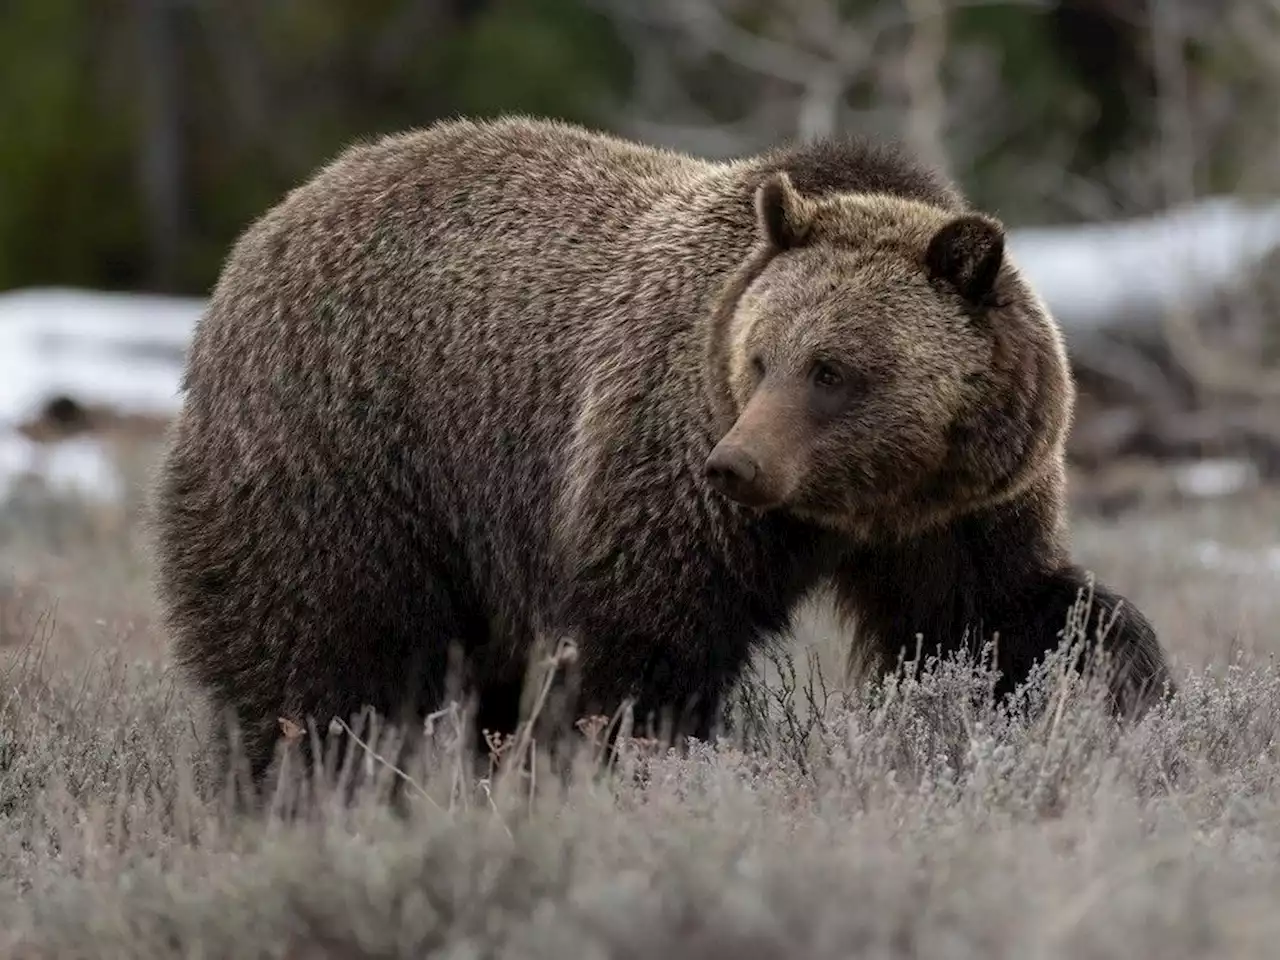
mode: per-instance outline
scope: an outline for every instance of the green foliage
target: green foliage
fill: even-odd
[[[460,114],[486,115],[515,110],[604,124],[597,106],[603,93],[623,81],[624,57],[605,20],[579,0],[459,4],[386,0],[356,4],[338,0],[286,0],[258,5],[222,0],[198,4],[161,4],[179,68],[173,89],[180,148],[175,249],[160,251],[175,261],[171,277],[155,276],[156,242],[148,238],[143,167],[148,118],[143,108],[150,69],[137,40],[148,4],[44,0],[0,5],[0,249],[0,289],[31,284],[61,283],[110,288],[156,286],[203,294],[213,281],[229,245],[250,220],[351,141]]]
[[[72,281],[106,285],[131,278],[128,263],[140,226],[136,205],[123,202],[121,186],[132,178],[130,98],[112,98],[109,64],[98,44],[110,31],[108,4],[85,4],[77,0],[45,0],[0,4],[0,288],[23,284]]]
[[[460,112],[475,115],[492,115],[509,111],[573,118],[598,117],[601,87],[615,88],[625,81],[625,56],[605,19],[584,9],[579,0],[528,0],[497,5],[481,16],[464,42],[449,52],[447,60]]]

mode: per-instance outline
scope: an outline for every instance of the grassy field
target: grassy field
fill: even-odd
[[[1280,937],[1280,676],[1271,657],[1280,644],[1280,494],[1150,511],[1107,522],[1078,519],[1079,553],[1144,607],[1161,630],[1184,688],[1179,698],[1130,731],[1112,728],[1090,687],[1067,683],[1051,666],[1027,696],[1045,708],[1029,721],[991,706],[984,676],[962,664],[933,665],[919,681],[891,684],[875,698],[838,690],[840,646],[819,614],[791,649],[796,669],[766,664],[744,703],[745,740],[667,754],[632,742],[612,772],[560,782],[467,771],[452,714],[439,718],[429,756],[407,768],[411,816],[393,817],[376,795],[395,775],[365,755],[379,781],[351,808],[332,803],[325,785],[274,802],[302,807],[300,816],[234,817],[227,804],[196,789],[201,734],[190,698],[170,674],[154,619],[134,502],[123,511],[27,492],[0,509],[0,957],[562,958],[1113,957],[1274,957]],[[140,481],[146,452],[125,455]]]

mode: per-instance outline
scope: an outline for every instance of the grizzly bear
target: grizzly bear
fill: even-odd
[[[548,635],[576,638],[575,715],[610,713],[628,700],[638,721],[664,720],[667,732],[708,737],[725,694],[763,641],[785,632],[802,599],[829,589],[856,635],[855,649],[891,667],[904,647],[954,648],[995,636],[1002,691],[1012,690],[1058,638],[1087,575],[1070,558],[1064,512],[1064,443],[1075,395],[1058,327],[1005,251],[1001,223],[969,207],[954,185],[891,145],[841,138],[795,144],[730,162],[712,162],[558,122],[509,117],[485,122],[457,120],[352,146],[249,227],[233,248],[194,336],[182,385],[185,394],[155,488],[157,587],[178,660],[238,729],[255,777],[269,766],[281,717],[325,725],[365,709],[407,717],[439,706],[455,649],[487,729],[515,726],[529,652]],[[1098,583],[1092,617],[1109,620],[1116,709],[1139,711],[1170,679],[1154,630],[1138,610]]]

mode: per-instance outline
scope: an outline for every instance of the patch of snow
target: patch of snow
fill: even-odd
[[[86,405],[105,405],[123,413],[168,415],[177,410],[183,359],[204,303],[202,299],[61,289],[29,289],[0,294],[0,497],[6,496],[23,477],[38,477],[56,491],[76,491],[85,496],[115,501],[123,492],[123,479],[102,444],[92,437],[78,437],[47,445],[35,444],[15,429],[55,395],[65,394]]]
[[[117,501],[124,493],[123,478],[101,443],[87,437],[76,437],[56,444],[40,445],[15,432],[0,432],[0,499],[9,496],[24,478],[37,477],[53,490],[108,502]]]
[[[33,414],[49,398],[62,392],[85,404],[106,404],[122,412],[167,414],[177,409],[180,398],[178,392],[183,357],[204,303],[202,299],[56,289],[33,289],[0,294],[0,423],[12,425]]]
[[[1123,221],[1010,230],[1009,253],[1065,328],[1098,329],[1122,315],[1149,315],[1172,303],[1201,304],[1210,292],[1237,277],[1280,244],[1280,203],[1252,205],[1231,197],[1214,197],[1152,216]]]
[[[1260,472],[1252,461],[1229,459],[1207,459],[1199,462],[1180,465],[1173,470],[1174,481],[1179,490],[1186,495],[1200,497],[1219,497],[1239,492],[1255,485],[1260,481]]]
[[[1280,577],[1280,545],[1257,549],[1245,549],[1226,546],[1216,541],[1204,540],[1193,544],[1192,552],[1197,562],[1204,567],[1231,573],[1246,575],[1259,575]]]

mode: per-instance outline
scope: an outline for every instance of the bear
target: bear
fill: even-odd
[[[612,714],[623,704],[673,737],[711,737],[726,695],[762,644],[785,634],[804,599],[829,590],[861,657],[887,668],[918,641],[945,651],[995,636],[1001,691],[1010,692],[1058,641],[1069,609],[1091,578],[1071,557],[1066,520],[1064,445],[1073,410],[1074,386],[1058,326],[1008,254],[1000,221],[971,207],[954,183],[892,142],[847,135],[786,143],[752,156],[713,161],[559,120],[507,116],[452,119],[351,144],[247,227],[230,250],[190,344],[176,413],[153,487],[155,586],[176,659],[218,715],[233,719],[253,777],[261,778],[274,758],[281,717],[320,728],[365,710],[410,721],[441,705],[453,667],[476,697],[476,728],[507,732],[517,725],[529,658],[549,636],[572,636],[577,645],[571,706],[576,716]],[[1094,583],[1091,628],[1107,618],[1114,708],[1135,717],[1173,683],[1152,623],[1107,584]]]

